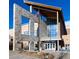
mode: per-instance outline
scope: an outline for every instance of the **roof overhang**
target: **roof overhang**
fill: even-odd
[[[24,1],[24,3],[30,6],[31,5],[34,10],[38,10],[40,14],[46,17],[47,18],[49,18],[54,21],[55,20],[56,22],[57,16],[57,12],[58,10],[59,14],[61,14],[60,11],[61,13],[61,8],[59,8],[57,7],[44,4],[34,2],[30,1]]]
[[[62,14],[62,11],[61,8],[57,7],[44,4],[35,2],[24,0],[24,3],[30,6],[31,5],[34,10],[39,10],[40,14],[44,15],[43,16],[52,18],[54,20],[58,19],[57,18],[57,10],[59,14],[60,16],[58,17],[62,16],[61,17],[63,16],[61,15],[60,14]]]
[[[48,5],[35,2],[24,0],[24,3],[28,5],[32,5],[34,7],[32,8],[40,7],[46,9],[51,9],[56,11],[60,11],[62,9],[54,6],[52,6]]]

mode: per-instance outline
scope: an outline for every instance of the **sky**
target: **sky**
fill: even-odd
[[[58,7],[62,8],[64,19],[66,23],[66,21],[69,22],[70,20],[70,0],[28,0],[31,1],[41,3],[49,5]],[[19,5],[23,8],[29,11],[29,6],[28,6],[25,4],[24,4],[23,0],[9,0],[9,29],[13,28],[13,4],[15,3]],[[29,21],[25,21],[25,19],[27,18],[23,17],[22,16],[22,21],[23,19],[22,24],[23,24]],[[69,24],[69,23],[68,22],[68,24]]]

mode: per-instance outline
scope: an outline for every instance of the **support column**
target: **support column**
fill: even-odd
[[[30,5],[30,11],[32,14],[32,5]]]
[[[31,20],[29,20],[29,36],[31,33],[30,32],[30,28]],[[32,14],[32,5],[30,5],[30,10],[29,10]]]
[[[29,23],[29,33],[31,36],[32,38],[34,35],[34,22],[32,18],[30,18]],[[30,5],[30,11],[32,14],[32,5]]]
[[[29,22],[29,28],[30,36],[32,37],[29,37],[33,39],[34,37],[34,23],[33,19],[30,19]]]
[[[32,40],[36,39],[34,37],[34,20],[31,18],[30,17],[29,24],[29,30],[30,34],[29,37],[30,37],[32,41],[30,41],[30,50],[34,50],[34,41]],[[30,5],[30,11],[32,14],[32,5]]]
[[[58,27],[59,23],[59,15],[57,10],[57,40],[58,38],[57,43],[57,47],[58,49],[57,50],[59,51],[59,25]]]
[[[42,44],[40,40],[39,45],[39,49],[40,53],[42,49],[42,45],[41,47]]]
[[[29,40],[29,52],[30,50],[30,46],[31,42]]]
[[[29,51],[34,51],[34,42],[33,41],[29,41]]]
[[[38,25],[38,31],[39,29],[38,34],[39,38],[37,39],[39,39],[38,43],[39,47],[38,46],[39,49],[37,50],[41,51],[41,44],[40,46],[41,43],[40,38],[41,40],[40,36],[41,38],[40,29],[41,25],[40,24],[40,14],[38,9],[38,14],[37,12],[39,22]]]
[[[35,41],[34,43],[34,51],[35,49]]]

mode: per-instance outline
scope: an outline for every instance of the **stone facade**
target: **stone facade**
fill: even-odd
[[[33,34],[34,30],[34,26],[33,28],[35,20],[34,19],[34,15],[32,14],[28,11],[19,6],[20,5],[14,4],[14,18],[13,16],[14,20],[14,25],[13,23],[14,27],[13,30],[14,28],[13,33],[13,48],[14,46],[13,50],[15,50],[16,47],[17,49],[17,42],[21,40],[22,40],[21,35],[21,16],[26,16],[24,17],[29,18],[30,22],[29,27],[30,25],[29,31],[30,29],[30,34],[32,35],[30,35],[33,39],[34,35]]]

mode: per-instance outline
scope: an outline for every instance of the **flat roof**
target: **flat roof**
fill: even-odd
[[[36,10],[39,10],[40,14],[44,15],[43,16],[51,18],[52,20],[56,20],[57,18],[56,14],[57,16],[57,11],[59,11],[60,13],[61,9],[61,8],[56,7],[44,4],[33,2],[29,1],[25,1],[24,3],[30,6],[31,4],[32,6],[32,8]]]
[[[24,3],[28,5],[32,5],[34,7],[40,7],[48,9],[52,9],[58,11],[62,10],[61,9],[61,8],[53,6],[40,3],[29,1],[24,1]]]

